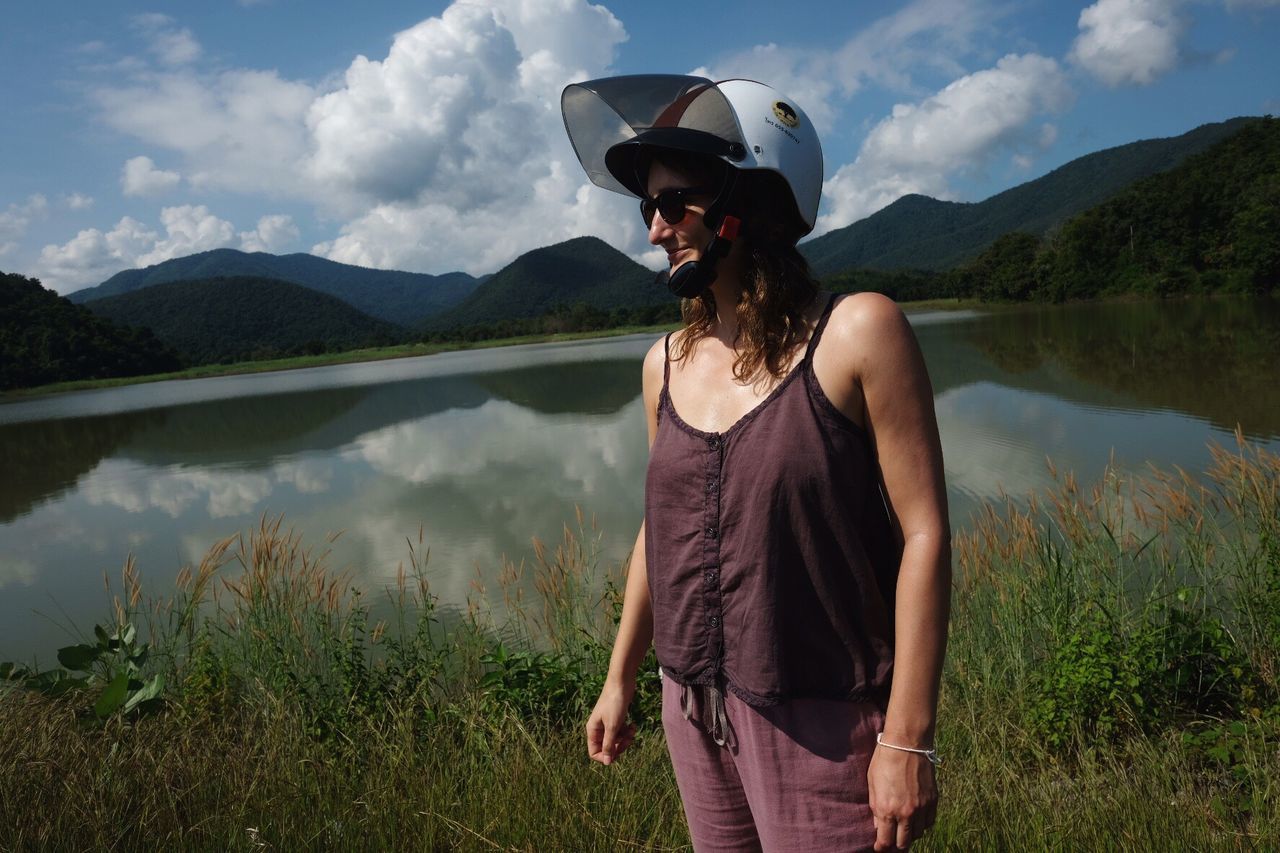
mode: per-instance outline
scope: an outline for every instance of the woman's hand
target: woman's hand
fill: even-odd
[[[938,795],[933,764],[923,755],[880,747],[873,754],[868,772],[870,803],[876,829],[875,851],[905,850],[935,822]]]
[[[606,765],[610,764],[626,750],[634,740],[635,726],[627,722],[627,714],[635,690],[634,681],[629,685],[606,684],[588,720],[586,729],[588,753],[591,759]]]

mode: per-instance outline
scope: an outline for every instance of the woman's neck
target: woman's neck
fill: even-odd
[[[717,268],[717,276],[710,286],[710,290],[714,299],[716,316],[712,334],[726,346],[733,349],[739,330],[739,324],[736,308],[744,288],[740,266],[736,251],[722,260]]]
[[[715,304],[715,322],[710,334],[728,347],[732,348],[737,337],[739,329],[739,323],[736,309],[742,290],[741,286],[735,282],[730,283],[718,278],[710,288]]]

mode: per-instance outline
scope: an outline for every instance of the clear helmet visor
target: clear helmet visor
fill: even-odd
[[[568,136],[580,162],[590,180],[599,187],[627,195],[643,195],[637,175],[629,172],[633,158],[608,154],[614,147],[626,142],[646,143],[728,157],[744,150],[745,141],[734,110],[716,85],[706,78],[680,75],[636,75],[600,79],[569,85],[562,94],[562,111]]]

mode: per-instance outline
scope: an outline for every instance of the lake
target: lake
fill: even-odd
[[[529,556],[531,536],[555,543],[579,506],[600,525],[604,559],[622,560],[640,522],[647,449],[640,391],[640,361],[657,334],[460,352],[408,359],[77,392],[0,404],[0,660],[39,658],[47,665],[55,648],[73,641],[67,625],[86,630],[109,614],[103,574],[116,584],[127,554],[134,554],[149,591],[166,593],[182,565],[196,563],[212,543],[280,512],[318,550],[338,530],[328,562],[371,592],[393,579],[420,527],[430,551],[431,588],[446,606],[463,604],[477,579],[493,579],[503,560]],[[1049,483],[1047,457],[1088,484],[1111,459],[1122,470],[1142,470],[1148,462],[1198,471],[1209,459],[1208,442],[1234,447],[1237,424],[1249,439],[1280,453],[1280,300],[1221,299],[925,313],[911,316],[932,376],[945,458],[953,526],[962,526],[980,503]]]

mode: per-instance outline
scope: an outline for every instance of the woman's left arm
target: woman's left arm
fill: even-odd
[[[888,503],[902,537],[903,550],[896,591],[895,618],[895,653],[892,685],[883,734],[884,743],[927,750],[934,747],[937,702],[947,634],[951,580],[950,537],[942,457],[931,386],[918,343],[904,315],[894,302],[877,294],[865,293],[846,298],[839,306],[838,352],[862,391],[866,426],[874,446]],[[869,770],[870,799],[877,830],[876,850],[905,849],[935,821],[937,789],[933,766],[924,755],[882,747],[875,750]]]

